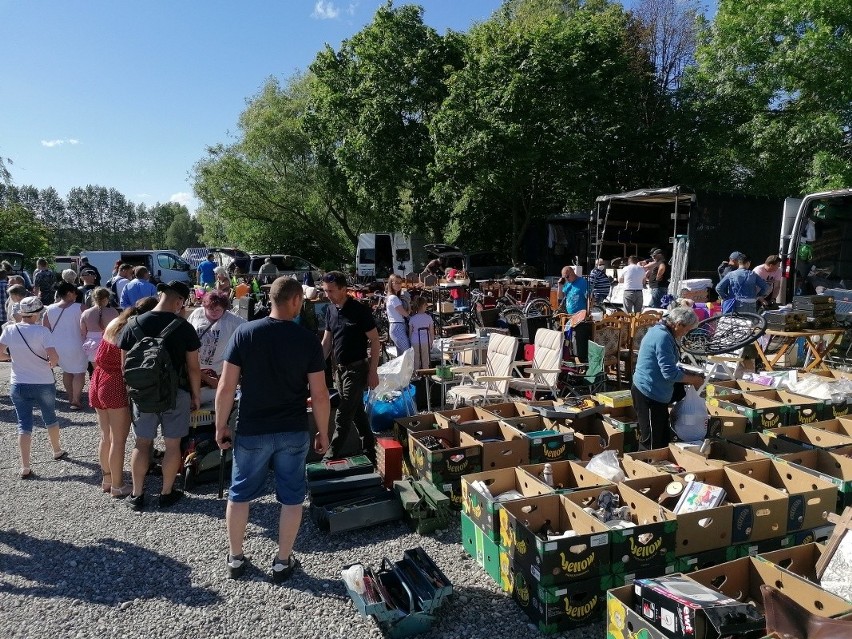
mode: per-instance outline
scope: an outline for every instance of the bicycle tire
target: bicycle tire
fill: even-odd
[[[533,298],[527,302],[524,308],[524,313],[527,315],[535,314],[547,316],[552,315],[552,309],[549,300],[542,298]]]
[[[508,307],[501,310],[500,313],[501,318],[508,324],[515,326],[520,327],[525,316],[522,310],[516,307]]]
[[[706,356],[730,353],[755,341],[766,331],[766,321],[763,316],[751,313],[735,313],[725,314],[713,316],[702,321],[694,328],[684,335],[680,342],[682,350],[692,355]]]

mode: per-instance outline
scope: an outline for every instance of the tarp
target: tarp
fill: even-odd
[[[677,186],[668,187],[653,189],[641,189],[617,194],[601,195],[596,198],[596,202],[608,202],[614,200],[624,200],[649,203],[672,203],[676,194],[679,203],[684,204],[695,202],[696,198],[695,194],[688,188]]]
[[[206,247],[198,247],[194,248],[187,248],[181,256],[185,260],[189,263],[191,267],[195,268],[206,259],[209,251]]]

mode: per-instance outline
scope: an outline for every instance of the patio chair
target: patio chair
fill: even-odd
[[[452,400],[454,409],[461,403],[471,404],[507,401],[507,397],[512,368],[517,352],[517,338],[503,335],[493,334],[489,337],[485,366],[460,366],[452,369],[455,374],[461,376],[460,384],[447,391],[447,399]]]
[[[528,391],[532,393],[550,391],[556,397],[558,392],[557,388],[558,376],[561,371],[560,364],[562,356],[563,342],[563,334],[559,331],[547,329],[540,329],[535,333],[534,350],[534,356],[532,362],[514,362],[514,368],[518,376],[509,382],[510,390],[521,392]],[[528,366],[525,371],[519,370]]]
[[[604,367],[605,357],[605,347],[593,341],[589,341],[588,363],[584,365],[571,365],[564,368],[562,382],[565,390],[569,396],[578,397],[606,391],[607,379]]]

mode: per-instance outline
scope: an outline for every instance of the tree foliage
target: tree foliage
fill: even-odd
[[[203,228],[201,223],[191,217],[188,210],[185,206],[175,203],[171,203],[174,213],[170,224],[165,235],[165,241],[164,246],[174,249],[179,253],[190,247],[196,247],[201,245],[200,238],[203,232]]]
[[[0,248],[24,253],[25,267],[32,269],[38,257],[50,255],[51,234],[49,229],[37,219],[34,213],[17,202],[0,206]]]
[[[780,196],[852,184],[852,87],[843,71],[852,67],[852,3],[838,0],[777,0],[769,3],[756,0],[721,0],[715,20],[697,53],[697,66],[689,81],[694,95],[694,109],[703,141],[698,160],[698,172],[705,180],[728,190]]]

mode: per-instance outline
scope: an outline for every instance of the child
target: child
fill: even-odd
[[[25,287],[21,284],[16,284],[9,287],[7,291],[8,296],[6,309],[7,315],[7,323],[14,324],[21,320],[20,309],[20,302],[29,295]]]
[[[426,311],[428,300],[422,295],[412,302],[412,313],[409,320],[409,336],[411,345],[414,350],[415,359],[414,366],[415,370],[429,367],[430,361],[431,346],[434,340],[434,322],[432,318]]]

